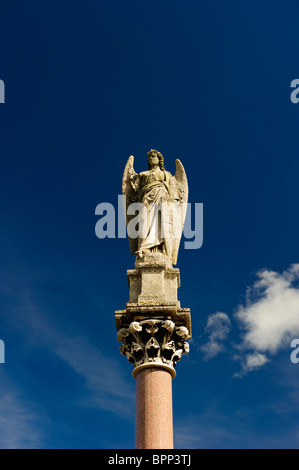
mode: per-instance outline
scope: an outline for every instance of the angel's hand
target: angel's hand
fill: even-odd
[[[134,192],[138,191],[137,190],[138,185],[138,181],[136,180],[136,176],[137,176],[132,170],[130,173],[129,171],[129,176],[130,184]]]

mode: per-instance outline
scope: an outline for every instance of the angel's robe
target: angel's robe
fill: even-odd
[[[174,196],[170,188],[170,182],[171,174],[158,168],[155,168],[150,170],[143,172],[138,175],[137,186],[137,197],[139,202],[142,203],[146,210],[146,219],[145,230],[143,233],[144,237],[138,239],[138,250],[145,251],[150,249],[152,251],[161,251],[168,255],[171,253],[171,245],[170,247],[173,221],[172,215],[169,209],[174,202]]]

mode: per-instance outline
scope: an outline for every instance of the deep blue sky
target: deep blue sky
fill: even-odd
[[[129,296],[126,271],[135,265],[126,239],[100,240],[95,235],[95,207],[102,202],[117,203],[124,166],[130,154],[135,155],[135,171],[147,169],[146,152],[153,147],[163,152],[166,169],[174,173],[177,156],[183,161],[189,181],[189,201],[204,203],[204,242],[200,250],[180,250],[178,261],[182,279],[179,295],[182,306],[191,308],[193,337],[190,352],[177,366],[177,375],[173,382],[175,446],[181,448],[220,448],[299,447],[298,407],[299,365],[290,361],[289,339],[299,337],[298,285],[292,288],[290,303],[283,303],[279,319],[291,311],[285,333],[281,321],[275,329],[281,341],[249,352],[267,355],[267,363],[250,371],[246,366],[245,331],[234,316],[240,305],[246,306],[246,290],[255,283],[261,268],[285,277],[291,265],[298,262],[299,219],[298,176],[299,172],[298,143],[299,106],[290,101],[290,82],[299,76],[299,4],[293,0],[235,0],[206,2],[194,0],[135,1],[65,0],[2,0],[0,6],[0,77],[6,85],[6,104],[0,104],[0,153],[1,157],[0,206],[0,251],[1,257],[0,338],[5,342],[6,362],[0,365],[0,441],[2,447],[79,448],[134,448],[134,410],[135,382],[131,375],[132,367],[119,352],[113,311],[124,308]],[[209,359],[200,348],[209,342],[211,330],[205,330],[209,316],[223,311],[230,331],[220,339],[222,352]],[[263,304],[267,311],[271,291]]]

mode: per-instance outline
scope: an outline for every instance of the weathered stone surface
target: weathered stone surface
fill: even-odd
[[[153,256],[150,262],[146,260],[142,262],[138,260],[135,265],[135,269],[127,271],[127,274],[130,291],[130,303],[146,304],[153,303],[162,303],[175,302],[179,308],[180,304],[177,298],[177,290],[180,285],[180,278],[179,269],[170,267],[163,257],[155,258]]]
[[[162,153],[152,149],[148,154],[148,170],[137,174],[133,167],[134,156],[130,157],[124,170],[122,189],[125,201],[126,220],[131,252],[136,254],[135,267],[127,271],[130,295],[125,309],[115,311],[118,339],[122,342],[121,351],[134,366],[133,376],[146,367],[167,369],[174,378],[174,368],[183,353],[188,352],[189,347],[186,341],[191,337],[191,323],[190,310],[181,307],[177,294],[180,283],[180,273],[178,268],[172,268],[176,264],[181,235],[186,212],[186,205],[188,198],[188,185],[185,171],[180,161],[176,159],[176,172],[174,176],[165,170]],[[137,225],[139,230],[137,239],[129,227],[135,216],[135,209],[131,212],[130,208],[135,202],[142,205],[141,217]]]
[[[191,337],[191,318],[189,308],[180,308],[180,303],[177,299],[177,290],[180,284],[179,269],[170,267],[164,261],[162,256],[152,255],[150,260],[136,261],[135,269],[127,271],[130,293],[130,300],[126,305],[126,309],[115,311],[115,317],[118,338],[123,344],[120,349],[122,354],[134,365],[133,376],[135,377],[141,369],[155,366],[167,369],[174,378],[175,374],[174,368],[181,355],[189,351],[189,346],[186,341]]]
[[[151,305],[145,305],[141,306],[137,304],[131,304],[127,303],[127,308],[123,310],[119,310],[115,311],[115,318],[117,330],[121,328],[128,328],[129,324],[134,321],[140,321],[147,318],[154,318],[162,320],[171,320],[178,326],[185,326],[188,330],[191,338],[192,331],[191,330],[191,317],[189,308],[179,308],[175,305],[168,304],[155,306]]]
[[[125,168],[122,183],[122,191],[125,201],[125,215],[131,252],[136,254],[137,259],[142,259],[150,253],[157,253],[164,254],[168,259],[170,263],[176,265],[180,241],[187,209],[188,193],[188,186],[187,177],[183,166],[179,159],[176,159],[176,172],[174,176],[164,168],[164,157],[159,151],[152,149],[148,153],[148,169],[137,175],[133,167],[134,157],[130,155]],[[135,217],[135,211],[132,206],[136,203],[142,205],[141,218],[138,222],[138,234],[135,233],[135,223],[131,228],[131,222]]]
[[[163,319],[147,319],[140,321],[135,321],[131,322],[128,328],[119,328],[117,335],[119,341],[123,343],[120,349],[121,353],[127,357],[128,361],[133,363],[134,367],[133,375],[135,378],[139,370],[148,367],[158,366],[167,368],[171,372],[173,377],[175,376],[174,368],[176,364],[180,359],[182,354],[189,352],[189,345],[186,340],[190,338],[190,334],[188,330],[185,326],[176,326],[174,322],[170,320],[164,320]]]

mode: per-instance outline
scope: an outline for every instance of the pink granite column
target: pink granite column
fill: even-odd
[[[157,367],[151,367],[140,370],[137,374],[136,379],[136,436],[135,440],[137,449],[173,449],[173,426],[172,403],[172,376],[170,372],[165,369]]]

